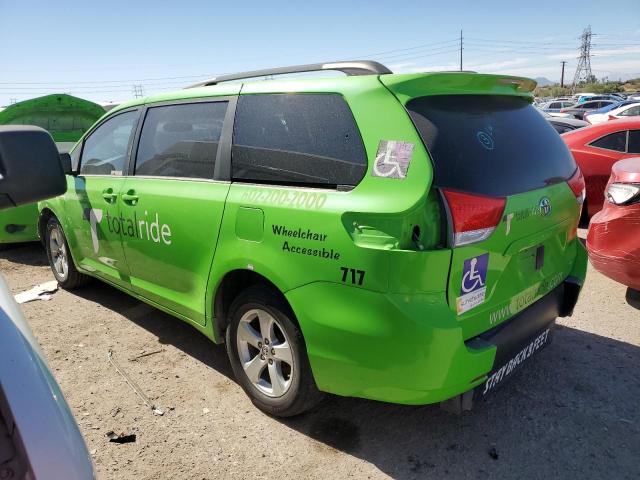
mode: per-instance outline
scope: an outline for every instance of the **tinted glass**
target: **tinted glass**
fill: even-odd
[[[113,172],[122,172],[127,155],[130,139],[138,118],[138,111],[133,111],[115,115],[101,125],[85,140],[82,152],[80,174],[96,174],[109,175]]]
[[[640,115],[640,106],[633,106],[624,111],[619,113],[620,116],[636,116]]]
[[[568,132],[573,130],[573,128],[569,126],[563,124],[555,123],[551,123],[552,127],[560,134]]]
[[[239,98],[234,126],[232,154],[232,177],[237,180],[257,182],[317,186],[357,185],[367,171],[367,159],[361,137],[349,108],[343,98],[336,94],[275,94],[271,95],[246,95]]]
[[[628,153],[640,154],[640,130],[629,130],[628,147]]]
[[[584,102],[581,106],[580,104],[580,108],[584,109],[588,109],[597,108],[600,106],[602,106],[600,101],[590,101],[588,102]]]
[[[626,131],[622,131],[620,132],[616,132],[605,136],[591,143],[591,146],[621,152],[625,152],[626,146]]]
[[[550,105],[550,108],[554,109],[561,108],[561,104],[556,102]]]
[[[136,162],[135,175],[213,179],[215,161],[223,123],[227,107],[227,102],[211,102],[153,107],[148,109],[141,133]]]
[[[434,166],[434,182],[436,186],[493,196],[506,196],[543,187],[570,178],[576,168],[573,158],[563,141],[550,124],[525,100],[517,97],[477,95],[444,95],[416,98],[407,104],[409,112],[431,156]]]

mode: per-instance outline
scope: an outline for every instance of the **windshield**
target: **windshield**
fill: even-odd
[[[490,95],[443,95],[416,98],[407,103],[408,111],[430,153],[434,166],[434,182],[436,186],[485,195],[502,197],[544,187],[570,178],[575,171],[576,165],[567,147],[548,121],[543,118],[527,100],[519,97]]]

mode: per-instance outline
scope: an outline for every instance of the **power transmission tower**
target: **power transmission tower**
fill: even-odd
[[[135,98],[140,98],[144,96],[143,87],[143,85],[139,84],[137,85],[133,85],[133,94]]]
[[[575,74],[572,87],[572,92],[574,92],[578,84],[582,82],[590,82],[593,78],[590,61],[591,51],[591,43],[592,35],[591,28],[589,25],[583,32],[580,38],[581,39],[580,56],[579,56]]]

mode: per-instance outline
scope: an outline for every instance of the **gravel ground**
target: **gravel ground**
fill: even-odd
[[[474,411],[452,417],[435,406],[409,407],[332,396],[308,415],[286,420],[273,419],[254,408],[233,378],[224,347],[215,346],[187,325],[98,281],[76,292],[57,291],[52,300],[28,303],[22,307],[82,430],[100,479],[239,478],[491,478],[640,478],[640,298],[590,268],[587,283],[573,317],[561,320],[553,343],[487,400],[477,404]],[[43,250],[35,243],[0,252],[0,269],[15,294],[52,278]],[[147,395],[167,412],[162,416],[153,415],[106,359],[108,350]],[[105,435],[109,430],[137,434],[136,443],[111,444]]]

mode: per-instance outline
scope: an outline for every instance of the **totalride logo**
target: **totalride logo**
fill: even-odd
[[[109,233],[156,243],[163,243],[170,246],[172,242],[171,238],[172,234],[169,224],[160,223],[158,212],[150,219],[147,211],[144,212],[144,217],[138,218],[137,212],[134,211],[133,218],[128,218],[120,214],[120,216],[113,216],[106,212],[106,216],[102,209],[85,209],[84,214],[84,218],[89,221],[94,252],[98,253],[99,249],[98,226],[105,219]]]

